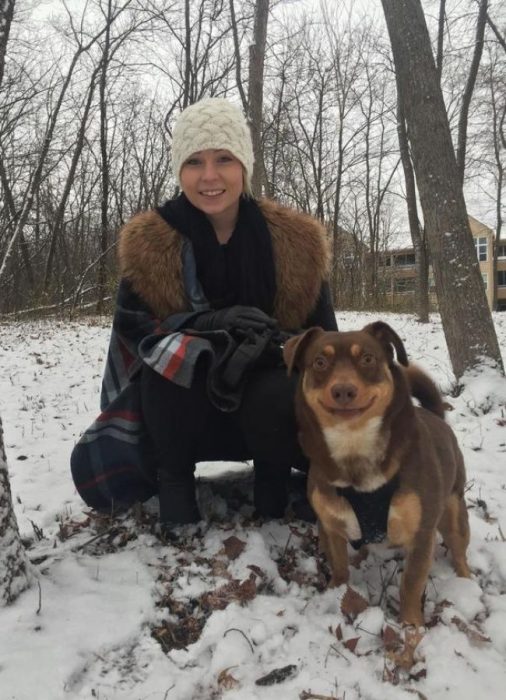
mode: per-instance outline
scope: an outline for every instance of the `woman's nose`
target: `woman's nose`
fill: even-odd
[[[214,180],[217,174],[217,170],[215,165],[212,161],[208,161],[204,163],[202,175],[203,179],[210,180]]]

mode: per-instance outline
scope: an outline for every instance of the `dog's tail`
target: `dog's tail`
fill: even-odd
[[[412,396],[419,400],[422,407],[434,413],[444,420],[445,414],[445,408],[441,394],[433,380],[419,368],[413,365],[409,365],[408,367],[404,367],[403,370],[410,386]]]

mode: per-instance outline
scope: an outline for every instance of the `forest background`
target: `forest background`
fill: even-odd
[[[17,0],[3,72],[0,102],[0,313],[6,319],[32,310],[87,309],[100,312],[113,296],[116,283],[115,244],[117,229],[137,211],[160,203],[177,191],[171,168],[170,134],[181,109],[204,96],[227,96],[250,113],[249,97],[256,2],[248,0],[53,0],[49,1]],[[284,1],[270,2],[263,71],[263,105],[260,124],[262,193],[315,215],[327,225],[334,252],[332,279],[336,308],[382,308],[386,304],[378,271],[380,254],[388,247],[410,243],[404,178],[398,136],[398,106],[390,46],[380,3]],[[468,211],[502,235],[505,148],[506,80],[505,8],[501,3],[472,0],[429,0],[423,3],[455,147],[458,152],[464,122],[466,140],[462,170]],[[482,23],[483,41],[476,41]]]

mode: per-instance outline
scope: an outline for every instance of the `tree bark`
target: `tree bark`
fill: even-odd
[[[0,88],[3,82],[5,66],[5,60],[9,35],[14,13],[15,0],[0,0]]]
[[[446,0],[440,0],[438,27],[437,47],[436,62],[436,67],[438,80],[441,84],[442,69],[443,65],[444,32],[446,17]]]
[[[101,197],[100,207],[101,211],[100,244],[101,255],[97,277],[98,294],[97,309],[98,314],[102,314],[105,294],[106,280],[106,259],[104,254],[108,247],[109,221],[108,207],[109,203],[109,185],[110,179],[108,145],[108,107],[106,91],[107,83],[107,75],[109,67],[111,44],[111,28],[113,13],[112,0],[107,0],[106,23],[106,28],[102,53],[99,86],[100,131]]]
[[[419,322],[425,323],[429,321],[428,251],[424,231],[420,224],[417,207],[415,178],[409,151],[409,144],[406,127],[404,111],[398,89],[397,102],[397,128],[401,160],[403,168],[406,191],[406,197],[409,225],[412,242],[415,250],[415,266],[416,270],[415,287],[415,303]]]
[[[402,103],[405,113],[414,166],[434,273],[440,313],[453,369],[457,378],[487,358],[502,370],[501,354],[487,301],[470,228],[443,98],[431,49],[430,40],[420,0],[382,0],[383,7],[391,43]]]
[[[463,95],[462,104],[460,112],[458,130],[458,142],[456,158],[458,171],[461,183],[463,184],[464,179],[467,139],[467,134],[469,111],[483,51],[485,26],[487,21],[488,0],[481,0],[478,16],[476,30],[475,45],[468,77]]]
[[[29,563],[20,538],[18,527],[13,507],[4,446],[2,422],[0,416],[0,607],[10,603],[24,590],[30,585]]]
[[[253,194],[258,198],[262,193],[262,186],[265,182],[262,143],[263,88],[264,65],[269,7],[269,0],[256,0],[253,42],[250,47],[248,96],[249,118],[251,130],[255,163],[252,178],[252,186]]]

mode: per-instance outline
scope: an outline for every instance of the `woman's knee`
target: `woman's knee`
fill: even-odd
[[[258,371],[252,374],[245,389],[239,417],[242,431],[247,442],[255,456],[291,462],[300,460],[302,456],[297,437],[298,432],[295,414],[294,399],[297,380],[295,376],[288,377],[284,368],[273,370]]]

